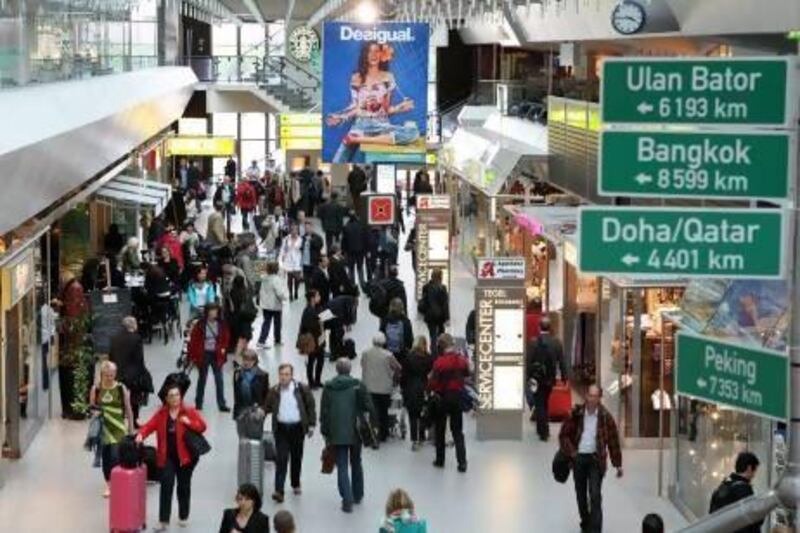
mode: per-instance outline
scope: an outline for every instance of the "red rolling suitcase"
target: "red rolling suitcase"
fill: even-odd
[[[112,470],[110,480],[109,517],[109,528],[112,533],[142,532],[146,527],[146,487],[147,471],[145,465],[141,465],[133,469],[128,469],[118,466]]]
[[[550,421],[562,421],[568,417],[572,408],[571,388],[568,381],[556,381],[553,387],[549,398],[548,407],[548,417]]]

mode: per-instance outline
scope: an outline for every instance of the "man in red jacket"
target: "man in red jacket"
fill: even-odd
[[[455,342],[450,334],[445,333],[439,336],[438,344],[440,356],[434,362],[429,383],[429,388],[437,397],[438,406],[435,411],[435,438],[436,456],[433,466],[443,469],[445,460],[445,431],[448,420],[455,445],[459,472],[466,472],[467,468],[466,450],[463,432],[463,416],[462,399],[465,387],[465,380],[470,374],[468,360],[455,350]]]
[[[227,349],[230,343],[230,332],[226,323],[219,318],[219,305],[214,302],[206,304],[204,317],[196,322],[191,331],[188,349],[188,357],[198,369],[199,375],[197,384],[195,405],[198,410],[202,409],[209,366],[213,369],[218,407],[221,412],[230,412],[224,397],[224,388],[222,370],[227,358]]]

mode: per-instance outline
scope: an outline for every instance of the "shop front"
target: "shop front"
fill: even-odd
[[[674,346],[675,324],[669,317],[678,310],[686,283],[684,279],[632,279],[621,277],[602,278],[600,313],[600,350],[598,380],[604,391],[605,403],[616,417],[627,446],[657,448],[663,443],[659,437],[669,437],[674,405],[674,371],[675,351]]]
[[[670,498],[689,520],[706,515],[711,494],[734,467],[735,455],[745,450],[755,453],[762,463],[752,485],[757,494],[763,493],[779,479],[788,461],[786,420],[769,418],[733,407],[678,395],[676,413],[671,425],[673,450],[668,480]],[[696,280],[687,286],[681,305],[681,311],[668,317],[677,329],[727,341],[743,347],[764,348],[786,353],[790,304],[786,281],[748,280]],[[768,518],[768,531],[778,526],[791,526],[788,510],[778,509]]]
[[[50,402],[48,396],[55,361],[57,357],[57,346],[54,339],[44,338],[46,328],[42,327],[45,302],[49,302],[50,290],[50,275],[49,252],[50,233],[49,228],[23,237],[23,231],[18,232],[12,251],[4,256],[0,262],[0,331],[2,339],[2,363],[0,367],[0,411],[3,423],[0,433],[2,440],[2,454],[4,458],[19,458],[29,446],[48,414]],[[43,349],[42,345],[47,342],[49,349]]]
[[[455,241],[455,256],[473,268],[477,257],[498,255],[502,252],[505,236],[511,225],[509,218],[503,215],[504,206],[513,204],[531,202],[536,195],[537,183],[545,180],[547,175],[547,150],[546,127],[495,114],[489,117],[481,127],[460,126],[440,152],[439,165],[447,174],[454,209],[455,226],[458,230]]]

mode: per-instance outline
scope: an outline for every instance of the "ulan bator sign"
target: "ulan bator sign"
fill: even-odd
[[[781,210],[765,209],[700,209],[581,207],[579,216],[580,242],[579,267],[583,273],[644,275],[667,274],[689,277],[765,278],[781,278],[784,270],[784,222]]]
[[[784,199],[788,196],[790,175],[794,173],[793,163],[794,137],[787,133],[765,132],[727,132],[603,131],[601,135],[599,165],[599,194],[611,196],[662,196],[703,198]]]
[[[794,102],[790,99],[793,60],[789,58],[688,58],[684,59],[618,58],[604,60],[601,95],[602,121],[607,124],[620,123],[655,123],[662,124],[790,126],[795,114]]]
[[[785,353],[760,348],[750,348],[734,342],[699,335],[682,331],[677,334],[676,345],[676,387],[678,394],[730,406],[734,408],[777,419],[785,419],[787,415],[788,373],[788,361]]]

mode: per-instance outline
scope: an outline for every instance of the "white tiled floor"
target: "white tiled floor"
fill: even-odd
[[[301,532],[376,532],[387,493],[394,487],[405,487],[414,498],[419,514],[427,519],[431,533],[454,532],[578,532],[577,513],[571,484],[561,485],[554,482],[549,468],[556,442],[542,443],[535,439],[531,425],[526,420],[524,442],[476,442],[473,419],[466,423],[469,473],[457,474],[452,448],[445,471],[432,468],[433,449],[429,446],[414,454],[407,442],[391,442],[378,451],[364,450],[366,497],[350,516],[340,512],[335,477],[318,473],[322,439],[316,434],[307,444],[304,465],[302,497],[288,495],[284,507],[294,513]],[[100,532],[107,529],[107,502],[101,498],[102,473],[90,467],[90,455],[81,448],[86,424],[55,419],[48,421],[23,459],[9,465],[5,486],[0,491],[0,532]],[[186,530],[173,525],[172,530],[202,533],[217,531],[222,509],[231,506],[236,488],[236,435],[233,420],[214,409],[213,391],[209,391],[206,412],[213,451],[201,460],[194,477],[191,520]],[[659,511],[671,531],[685,523],[670,503],[656,496],[656,452],[625,450],[624,457],[626,476],[620,480],[609,476],[604,483],[606,531],[616,533],[637,532],[643,514]],[[274,378],[277,364],[286,360],[295,365],[297,377],[305,377],[303,362],[292,348],[303,304],[297,301],[284,311],[284,349],[267,351],[261,362]],[[472,275],[459,268],[452,284],[453,332],[462,336],[468,310],[472,307]],[[172,369],[180,347],[178,341],[166,346],[156,343],[147,347],[147,363],[158,383]],[[359,349],[367,345],[378,323],[362,304],[354,333]],[[151,525],[157,517],[158,486],[148,487],[148,515]],[[404,256],[400,266],[410,292],[412,285],[410,258]],[[266,465],[266,488],[270,489],[275,466]],[[231,400],[230,364],[226,368],[226,397]],[[271,516],[279,508],[269,500],[264,511]],[[332,377],[333,367],[326,363],[324,378]],[[426,332],[422,323],[416,323],[417,331]]]

